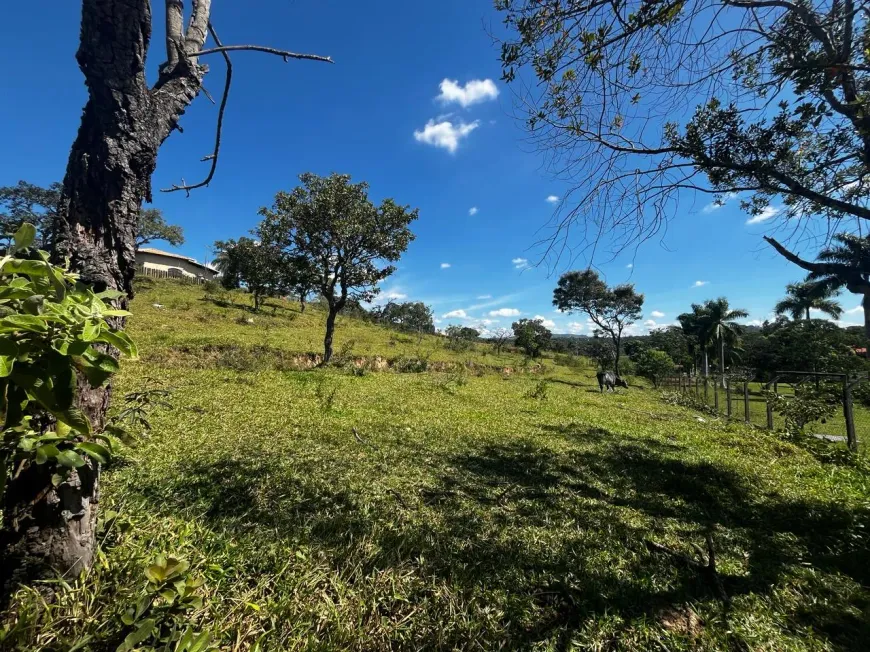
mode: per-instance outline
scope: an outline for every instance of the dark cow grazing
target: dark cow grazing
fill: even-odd
[[[601,371],[597,373],[597,378],[601,393],[606,387],[612,392],[616,386],[628,388],[627,382],[613,372],[607,371]]]

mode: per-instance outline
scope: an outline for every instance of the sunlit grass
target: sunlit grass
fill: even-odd
[[[160,552],[184,556],[205,580],[205,605],[191,617],[198,627],[213,629],[218,646],[225,650],[562,649],[694,650],[699,649],[806,650],[862,649],[870,635],[869,479],[859,469],[827,464],[776,436],[664,404],[653,390],[638,388],[600,395],[591,372],[545,363],[545,374],[512,373],[524,365],[520,356],[449,352],[440,338],[397,340],[394,333],[347,318],[339,324],[336,347],[353,338],[355,355],[411,357],[422,344],[432,360],[488,364],[499,370],[353,374],[350,369],[290,370],[261,357],[247,358],[242,371],[231,365],[233,353],[196,364],[178,347],[223,344],[300,353],[317,352],[323,314],[280,309],[237,324],[246,311],[202,301],[202,290],[166,284],[142,293],[134,304],[133,332],[144,352],[143,362],[127,364],[118,380],[116,396],[154,382],[173,388],[173,408],[153,414],[153,430],[104,473],[102,508],[118,511],[92,573],[61,591],[56,608],[38,613],[31,593],[22,593],[10,616],[19,649],[66,649],[90,636],[83,649],[103,650],[121,628],[116,617],[141,589],[143,563]],[[698,571],[647,550],[648,539],[689,554],[712,531],[729,608]]]

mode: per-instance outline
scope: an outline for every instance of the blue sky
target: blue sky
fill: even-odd
[[[533,266],[542,253],[533,246],[566,190],[544,171],[540,154],[532,152],[514,112],[511,89],[501,82],[497,48],[487,31],[501,26],[490,0],[444,0],[436,4],[400,0],[354,3],[331,0],[259,0],[245,3],[215,0],[213,21],[224,43],[254,43],[333,56],[335,65],[296,61],[287,63],[266,54],[238,53],[234,56],[234,88],[227,111],[220,165],[212,185],[191,195],[155,193],[153,205],[186,230],[182,253],[205,260],[214,240],[240,236],[256,224],[258,208],[269,203],[277,190],[293,188],[300,172],[343,172],[370,183],[374,201],[388,196],[421,210],[413,229],[417,235],[393,277],[383,284],[383,296],[425,301],[433,306],[441,328],[452,322],[505,328],[518,317],[544,317],[557,332],[590,333],[584,316],[555,314],[551,304],[552,290],[566,262],[554,270]],[[801,272],[763,246],[761,236],[776,220],[749,225],[736,200],[712,211],[707,196],[684,199],[665,236],[600,267],[609,283],[632,282],[646,295],[644,320],[666,325],[693,303],[721,295],[750,312],[752,320],[765,320],[787,283],[801,279]],[[0,186],[23,179],[44,185],[61,178],[85,99],[84,82],[75,62],[80,2],[12,3],[0,25],[0,59],[7,63],[0,83],[0,118],[3,128]],[[161,149],[154,189],[204,177],[206,165],[198,160],[211,151],[216,108],[202,95],[182,119],[184,134],[174,133]],[[154,34],[149,60],[152,77],[162,59],[162,3],[155,2]],[[213,71],[205,85],[216,96],[224,84],[219,59],[212,59]],[[843,296],[844,308],[852,309],[860,303],[854,295]],[[39,24],[39,39],[21,26]],[[857,310],[844,316],[847,322],[860,323]]]

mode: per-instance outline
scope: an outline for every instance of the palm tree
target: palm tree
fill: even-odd
[[[707,324],[709,316],[707,312],[706,307],[699,304],[692,304],[692,312],[679,315],[677,319],[680,323],[682,329],[689,341],[689,344],[692,350],[693,359],[697,359],[700,353],[703,353],[704,363],[704,376],[709,375],[709,370],[708,353],[711,343],[707,331]]]
[[[724,388],[725,360],[725,352],[726,342],[733,347],[737,342],[741,327],[735,320],[748,317],[749,313],[742,309],[731,309],[727,298],[721,297],[717,299],[705,301],[704,307],[706,314],[705,326],[706,340],[719,342],[720,372],[722,376],[722,382]]]
[[[816,262],[807,261],[789,251],[778,242],[770,237],[764,237],[778,252],[791,262],[810,272],[807,277],[808,281],[817,282],[831,292],[844,288],[853,293],[863,295],[862,304],[864,310],[865,336],[870,340],[870,236],[864,237],[849,233],[840,233],[833,236],[832,243],[818,254]],[[867,354],[870,356],[870,346]]]
[[[810,320],[810,309],[816,309],[826,314],[837,320],[843,313],[841,305],[833,297],[839,294],[839,288],[833,287],[828,283],[805,281],[787,285],[787,296],[776,304],[774,311],[776,315],[788,314],[796,321],[802,319]]]

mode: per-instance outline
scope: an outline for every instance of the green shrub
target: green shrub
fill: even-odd
[[[126,333],[110,325],[107,319],[129,316],[128,311],[112,308],[110,302],[126,295],[113,289],[96,293],[63,267],[50,264],[48,253],[30,248],[35,236],[35,227],[25,223],[15,235],[10,251],[0,262],[0,393],[4,398],[5,421],[0,449],[0,495],[9,474],[15,474],[22,463],[50,464],[57,469],[52,481],[59,485],[71,470],[85,465],[87,457],[104,464],[110,456],[111,439],[103,433],[95,433],[88,418],[75,406],[78,373],[93,387],[101,386],[119,367],[117,359],[108,353],[113,346],[127,356],[137,357],[136,347]],[[51,431],[38,424],[46,411],[57,420]]]

